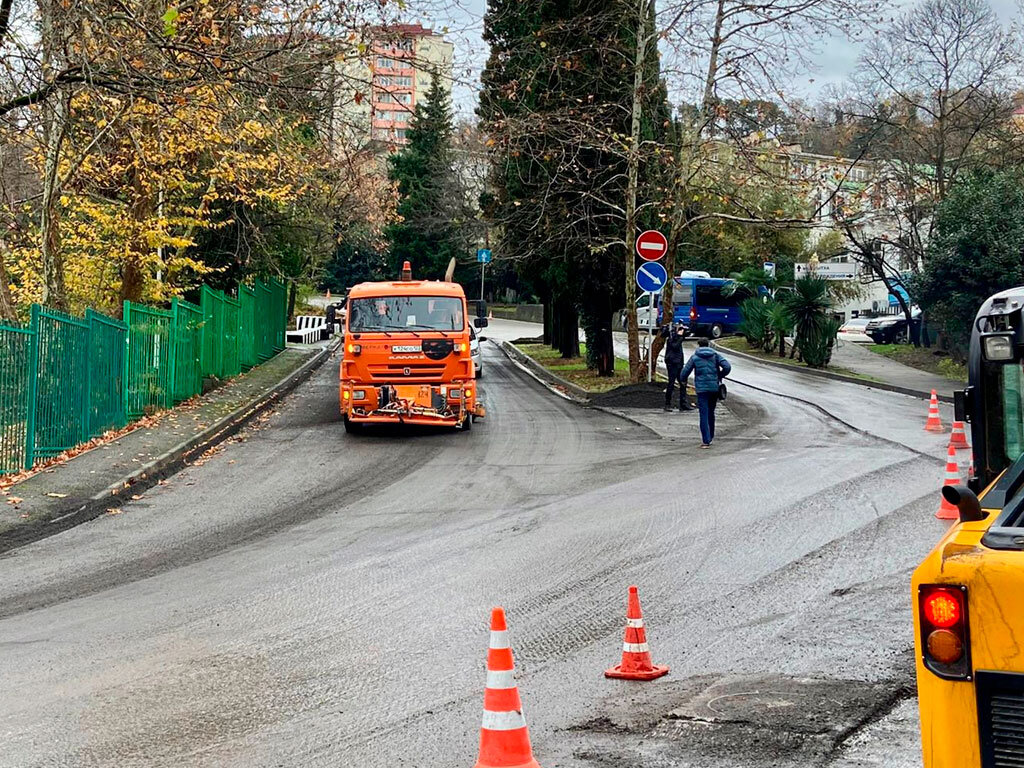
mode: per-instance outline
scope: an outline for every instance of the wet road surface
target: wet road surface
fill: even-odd
[[[489,417],[469,433],[380,431],[347,437],[336,411],[336,363],[329,362],[256,429],[113,514],[0,558],[0,766],[458,766],[475,760],[490,605],[506,606],[534,748],[543,766],[741,766],[842,765],[848,744],[860,750],[874,723],[903,706],[911,686],[909,572],[944,530],[934,518],[942,436],[921,436],[920,400],[864,390],[855,402],[837,395],[840,420],[791,398],[735,387],[744,426],[707,452],[684,442],[664,440],[643,425],[559,400],[486,344],[482,390]],[[668,679],[640,686],[601,677],[620,654],[626,585],[639,584],[655,661],[673,667]],[[885,763],[892,768],[915,765],[917,746],[903,728]],[[775,377],[799,395],[800,377],[772,370],[752,385]]]

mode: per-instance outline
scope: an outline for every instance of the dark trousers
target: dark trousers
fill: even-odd
[[[686,380],[679,378],[684,367],[684,363],[681,361],[677,363],[673,362],[667,362],[668,380],[665,393],[665,405],[670,407],[675,386],[678,381],[681,389],[680,400],[680,408],[682,409],[688,406],[686,398]]]
[[[703,444],[707,445],[713,441],[715,432],[715,411],[718,399],[718,392],[697,392],[697,404],[699,412],[700,428]]]

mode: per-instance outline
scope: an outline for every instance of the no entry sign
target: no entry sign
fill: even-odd
[[[643,259],[649,261],[656,261],[662,258],[667,252],[668,245],[666,237],[658,231],[654,230],[648,230],[639,235],[636,241],[636,250],[638,255]]]

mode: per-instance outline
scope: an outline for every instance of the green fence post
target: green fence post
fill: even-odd
[[[86,308],[85,319],[87,324],[86,337],[86,343],[83,350],[85,360],[84,364],[86,375],[83,411],[83,431],[82,442],[89,440],[92,435],[92,365],[90,365],[90,353],[94,347],[94,335],[95,322],[93,318],[93,312],[92,308]]]
[[[174,406],[174,396],[176,377],[177,343],[178,339],[178,301],[177,297],[172,297],[171,316],[169,326],[168,353],[169,380],[165,402],[165,407],[170,408]]]
[[[39,319],[40,307],[37,303],[31,306],[31,321],[30,326],[31,334],[29,348],[29,369],[27,395],[25,470],[30,470],[34,464],[35,430],[35,416],[37,393]]]
[[[122,321],[126,324],[125,343],[125,351],[123,365],[123,394],[125,418],[130,420],[130,377],[131,337],[131,325],[130,310],[131,302],[128,300],[124,300],[123,304]]]

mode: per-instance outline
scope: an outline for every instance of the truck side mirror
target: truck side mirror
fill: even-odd
[[[476,316],[479,318],[486,318],[488,313],[487,312],[487,303],[483,300],[478,300],[476,303]]]
[[[485,317],[478,317],[473,319],[473,323],[474,327],[479,328],[484,328],[488,326],[488,319]]]
[[[970,401],[972,386],[961,390],[957,390],[953,392],[954,398],[954,419],[968,423],[971,422],[969,406],[969,399]]]

